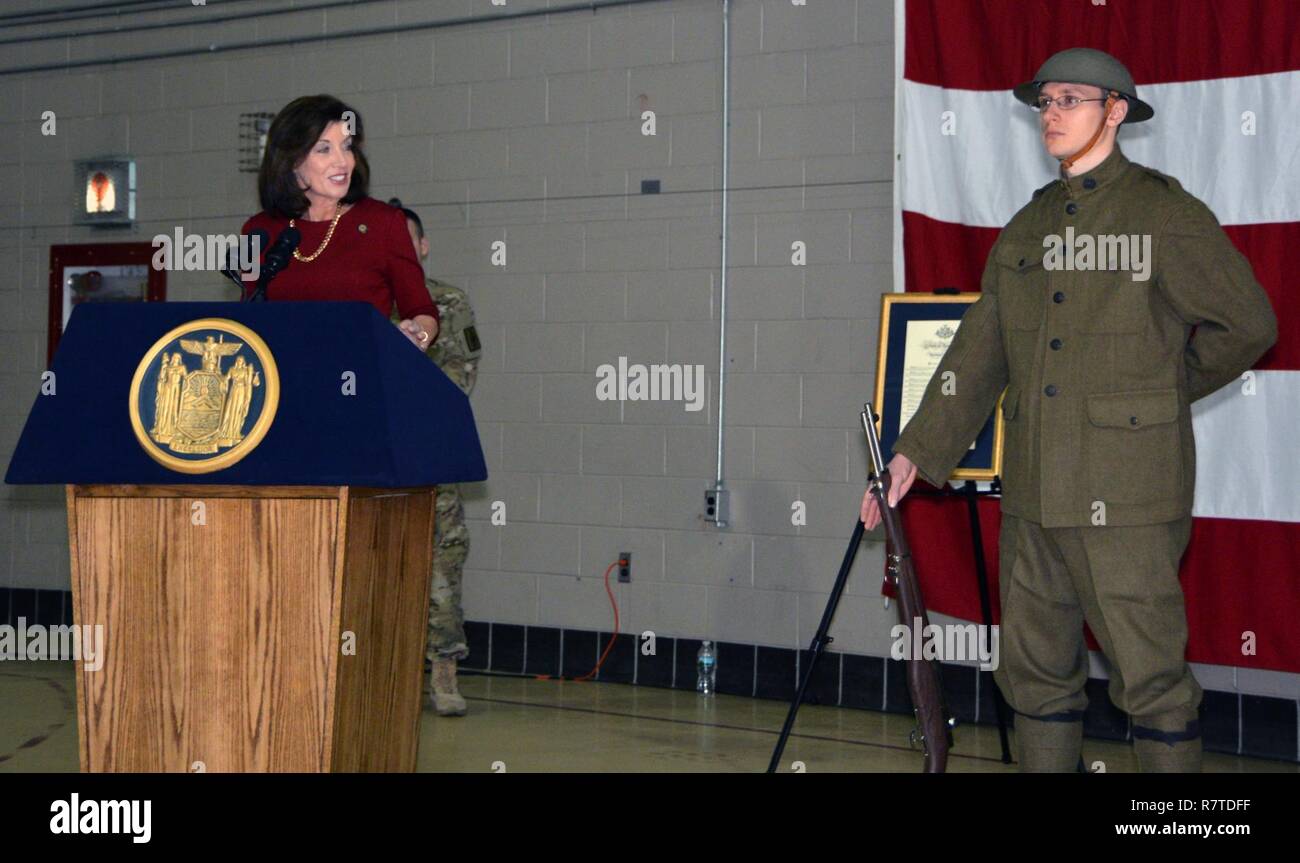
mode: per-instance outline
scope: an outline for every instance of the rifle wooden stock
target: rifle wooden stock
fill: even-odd
[[[909,637],[919,618],[923,636],[929,621],[899,512],[887,504],[892,477],[881,456],[874,426],[875,417],[868,404],[862,418],[869,445],[869,457],[875,477],[871,480],[871,491],[877,502],[887,539],[887,576],[896,589],[900,622],[906,627]],[[948,712],[944,701],[939,669],[936,661],[913,655],[907,662],[907,679],[925,757],[924,773],[944,773],[952,738]]]
[[[920,656],[913,656],[906,661],[908,687],[918,724],[925,756],[924,771],[928,773],[945,772],[947,758],[952,739],[937,662]],[[907,627],[909,635],[919,618],[923,629],[930,624],[898,512],[886,504],[891,478],[887,469],[882,474],[883,482],[876,485],[876,495],[887,537],[887,560],[890,579],[896,589],[900,622]]]

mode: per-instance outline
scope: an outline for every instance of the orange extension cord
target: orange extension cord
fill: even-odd
[[[620,633],[618,607],[610,585],[610,572],[623,561],[619,560],[612,563],[607,567],[604,577],[605,588],[613,610],[614,626],[612,635],[596,664],[590,671],[581,677],[573,678],[566,678],[562,676],[538,675],[534,679],[545,680],[572,680],[576,682],[585,682],[594,678],[605,661],[617,638]]]

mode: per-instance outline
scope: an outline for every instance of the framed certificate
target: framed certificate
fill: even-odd
[[[877,423],[882,452],[888,458],[894,442],[917,410],[926,388],[958,330],[964,313],[979,297],[979,293],[928,294],[918,293],[887,293],[883,297],[873,406],[881,418]],[[949,479],[989,480],[1000,476],[1002,464],[1003,426],[1000,395],[996,408]]]

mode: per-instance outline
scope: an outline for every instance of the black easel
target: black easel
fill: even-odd
[[[798,709],[804,698],[817,662],[828,644],[834,640],[827,634],[839,603],[865,530],[864,524],[859,518],[856,522],[838,574],[817,630],[810,646],[810,656],[807,666],[803,671],[797,692],[791,704],[767,769],[768,773],[775,773],[795,721]]]
[[[959,490],[946,485],[933,491],[915,487],[909,492],[909,496],[946,497],[958,494],[966,501],[969,525],[972,542],[972,552],[983,626],[992,627],[991,599],[977,502],[980,497],[1001,495],[1000,477],[993,477],[989,491],[980,491],[975,481],[967,479]],[[1013,763],[1008,738],[1008,706],[992,678],[992,672],[979,670],[982,685],[986,684],[992,688],[996,719],[1002,752],[1001,759],[1004,764]]]

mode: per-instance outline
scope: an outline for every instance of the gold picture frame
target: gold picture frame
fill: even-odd
[[[915,321],[959,321],[966,309],[982,295],[975,292],[941,294],[923,293],[888,293],[882,294],[873,405],[877,414],[876,425],[883,453],[888,453],[901,430],[898,426],[903,385],[902,371],[919,363],[909,363],[906,355],[906,324]],[[1005,389],[975,442],[976,464],[959,465],[947,479],[990,481],[1001,477],[1004,439],[1002,408]],[[987,440],[987,447],[980,444]]]

